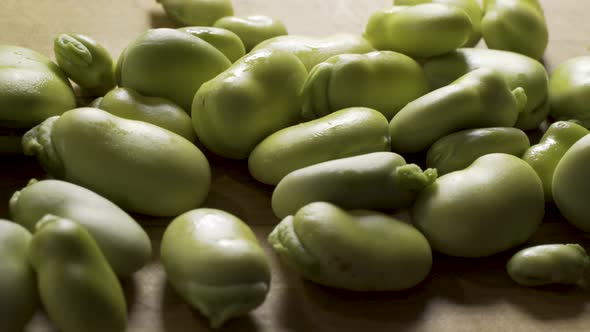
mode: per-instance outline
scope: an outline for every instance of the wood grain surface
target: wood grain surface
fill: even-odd
[[[435,255],[432,273],[425,282],[413,289],[401,292],[372,294],[345,292],[318,286],[300,279],[296,274],[281,265],[266,243],[266,237],[278,221],[270,209],[271,187],[257,183],[249,176],[245,162],[230,161],[208,154],[213,171],[213,186],[205,206],[220,208],[237,215],[250,224],[265,247],[272,263],[272,278],[271,291],[265,303],[249,315],[229,322],[220,331],[306,332],[311,331],[562,331],[590,331],[590,291],[585,287],[555,287],[532,289],[517,286],[507,276],[504,266],[513,251],[483,259],[457,259]],[[158,4],[151,0],[0,0],[0,43],[30,47],[52,57],[53,38],[60,33],[68,32],[88,34],[106,46],[115,56],[141,32],[151,27],[173,27]],[[129,332],[188,332],[209,331],[207,322],[201,315],[184,304],[167,284],[163,269],[158,261],[159,242],[167,220],[138,217],[145,226],[153,242],[154,254],[152,262],[132,277],[123,281],[129,307]],[[325,36],[340,32],[361,33],[371,11],[389,4],[389,0],[234,0],[236,14],[266,14],[284,20],[291,34]],[[590,43],[590,21],[587,14],[590,10],[590,2],[570,0],[542,0],[550,32],[550,43],[544,60],[549,70],[566,59],[588,53],[587,47]],[[33,158],[3,156],[0,160],[0,202],[7,202],[12,193],[23,186],[33,177],[41,178],[46,175]],[[528,244],[577,242],[590,249],[590,239],[564,222],[554,207],[548,206],[544,225]],[[39,312],[27,327],[26,332],[56,331],[44,313]],[[1,203],[0,218],[9,218],[6,203]]]

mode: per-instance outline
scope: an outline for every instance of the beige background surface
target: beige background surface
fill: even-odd
[[[584,287],[554,287],[542,289],[529,289],[516,286],[504,272],[504,265],[510,253],[484,259],[466,260],[436,256],[431,276],[417,288],[405,292],[374,294],[358,294],[327,289],[304,281],[280,265],[267,246],[272,261],[273,275],[271,290],[266,302],[249,316],[231,321],[221,331],[453,331],[590,331],[590,292]],[[171,26],[160,7],[150,0],[0,0],[0,43],[26,46],[52,56],[52,40],[58,33],[69,32],[88,34],[102,43],[116,56],[131,41],[146,28]],[[124,281],[129,305],[129,331],[158,332],[209,331],[205,318],[187,307],[167,285],[163,271],[157,260],[157,251],[165,220],[149,220],[142,218],[154,243],[154,260],[132,278]],[[377,8],[388,5],[390,1],[380,0],[234,0],[237,15],[261,13],[274,16],[284,21],[292,34],[323,36],[341,32],[360,33],[370,13]],[[208,154],[213,170],[213,187],[205,206],[222,208],[239,216],[251,224],[263,242],[277,220],[269,209],[271,188],[255,183],[248,174],[246,163],[227,161]],[[570,57],[586,54],[590,39],[589,1],[559,0],[542,0],[550,31],[550,42],[545,61],[550,69]],[[45,175],[34,160],[26,158],[2,158],[0,162],[0,202],[6,202],[13,191],[25,185],[29,178]],[[580,242],[589,249],[590,241],[563,221],[556,211],[549,206],[545,223],[530,243]],[[39,313],[27,328],[28,332],[55,331],[45,315]],[[3,203],[0,207],[0,218],[9,217]]]

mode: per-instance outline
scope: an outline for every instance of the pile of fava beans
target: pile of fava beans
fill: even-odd
[[[47,179],[34,179],[10,198],[10,220],[0,220],[0,332],[20,331],[40,305],[62,332],[118,332],[127,329],[127,308],[119,278],[133,274],[148,262],[154,250],[159,250],[168,281],[183,300],[208,318],[213,328],[257,308],[268,296],[271,272],[268,258],[248,224],[228,212],[202,207],[211,186],[210,162],[195,143],[220,157],[247,161],[252,178],[274,187],[271,210],[281,220],[267,238],[280,260],[301,277],[325,286],[354,291],[395,291],[414,287],[430,274],[433,250],[447,256],[478,258],[515,250],[505,269],[514,282],[526,286],[581,283],[590,260],[583,247],[575,243],[550,244],[514,250],[528,241],[542,224],[546,203],[555,204],[564,218],[581,232],[590,231],[590,84],[590,56],[579,56],[558,66],[550,77],[541,62],[549,37],[542,7],[537,0],[484,0],[483,9],[477,0],[398,0],[388,8],[375,9],[363,33],[317,38],[289,35],[282,22],[267,16],[235,16],[230,0],[159,0],[169,17],[184,27],[151,29],[132,40],[116,61],[92,36],[64,33],[53,40],[56,63],[36,51],[18,46],[0,44],[0,153],[34,155],[47,173]],[[128,213],[174,218],[165,231],[159,248],[153,248],[145,231]],[[88,105],[77,104],[70,80],[95,99]],[[531,142],[525,131],[544,129],[540,141]],[[394,218],[392,212],[409,211],[411,224]],[[488,48],[471,48],[483,39]]]

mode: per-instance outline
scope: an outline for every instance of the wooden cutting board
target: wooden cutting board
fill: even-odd
[[[353,331],[504,331],[590,331],[590,292],[586,288],[557,287],[530,289],[516,286],[505,273],[504,266],[511,253],[483,259],[456,259],[435,255],[433,270],[429,278],[415,289],[401,292],[372,294],[344,292],[321,287],[302,280],[294,273],[281,265],[266,243],[265,238],[278,221],[270,210],[271,187],[258,184],[249,176],[246,163],[225,160],[208,154],[213,170],[213,186],[205,206],[220,208],[235,214],[248,222],[264,244],[272,263],[272,288],[265,303],[248,316],[228,322],[220,331],[310,332]],[[29,47],[52,57],[52,42],[57,34],[67,32],[87,34],[105,45],[115,56],[142,31],[152,27],[173,27],[158,4],[150,0],[0,0],[0,43]],[[159,242],[168,219],[141,219],[153,241],[154,255],[152,262],[129,279],[123,281],[129,307],[129,332],[186,332],[209,331],[208,324],[202,316],[185,305],[168,285],[158,260]],[[263,14],[274,16],[285,22],[291,34],[323,36],[341,32],[361,33],[371,12],[390,3],[384,0],[234,0],[236,15]],[[544,60],[549,70],[566,59],[588,53],[587,47],[590,43],[590,2],[570,0],[542,0],[550,31],[550,43]],[[12,193],[33,177],[43,177],[44,173],[33,158],[5,158],[0,158],[0,202],[6,202]],[[588,238],[565,223],[554,208],[548,207],[545,223],[529,244],[577,242],[590,249]],[[56,331],[51,322],[40,311],[27,328],[26,332]],[[0,218],[8,218],[6,203],[1,203]]]

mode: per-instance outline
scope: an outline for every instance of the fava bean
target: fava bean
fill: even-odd
[[[151,243],[146,233],[134,219],[110,201],[89,190],[74,184],[58,180],[31,180],[28,185],[12,195],[9,206],[12,219],[33,233],[39,220],[47,214],[51,214],[74,220],[87,229],[94,239],[112,268],[117,275],[126,276],[138,270],[147,263],[151,256]]]
[[[368,22],[364,35],[377,50],[387,50],[399,52],[412,57],[429,57],[444,54],[464,45],[473,31],[471,20],[464,10],[453,6],[449,6],[437,3],[431,3],[412,6],[396,6],[382,9],[372,14]]]
[[[54,51],[57,62],[66,75],[89,93],[95,96],[102,96],[112,89],[116,86],[113,60],[107,50],[101,45],[91,38],[87,36],[79,34],[62,34],[54,39]]]
[[[256,46],[262,42],[271,38],[288,34],[286,27],[282,22],[274,18],[262,15],[252,15],[243,17],[231,16],[222,17],[213,24],[214,27],[223,28],[231,31],[238,35],[242,41],[247,52],[249,52]]]
[[[541,245],[524,249],[516,253],[508,262],[506,267],[509,275],[515,282],[524,286],[537,286],[553,284],[578,284],[582,282],[584,278],[584,274],[590,265],[590,259],[583,247],[577,244],[551,244],[549,245]]]
[[[268,260],[255,235],[245,223],[235,216],[220,210],[202,208],[188,212],[174,219],[163,235],[161,247],[161,258],[169,281],[181,297],[193,307],[197,309],[210,320],[212,327],[217,328],[229,319],[246,314],[258,306],[264,301],[270,286],[270,269]]]
[[[245,47],[239,36],[233,32],[223,28],[196,26],[187,27],[180,28],[177,30],[188,33],[196,37],[200,38],[209,43],[223,53],[232,63],[236,61],[240,58],[245,55]]]
[[[513,155],[517,157],[521,157],[530,145],[528,137],[523,131],[515,128],[505,127],[490,128],[470,129],[457,132],[443,137],[436,141],[430,148],[427,153],[426,162],[427,167],[436,168],[439,175],[443,175],[448,173],[466,168],[483,155],[494,153],[504,153]]]
[[[0,45],[0,123],[3,129],[16,132],[0,135],[0,154],[19,154],[23,152],[20,146],[20,136],[27,130],[52,116],[59,115],[68,110],[75,107],[76,101],[72,88],[66,76],[58,66],[52,62],[45,56],[35,51],[22,47],[6,45]]]
[[[305,68],[298,58],[286,52],[262,49],[251,53],[237,61],[231,68],[204,84],[195,95],[192,110],[193,125],[199,139],[209,150],[223,157],[235,159],[246,159],[257,144],[272,133],[296,123],[300,118],[301,101],[300,91],[307,75]]]
[[[264,183],[275,185],[287,174],[298,169],[325,161],[380,151],[389,151],[390,145],[387,119],[380,113],[372,109],[356,107],[341,110],[318,119],[283,129],[269,136],[259,143],[249,156],[248,165],[250,172],[255,179]]]
[[[38,298],[35,273],[28,261],[29,253],[29,248],[32,236],[26,229],[19,225],[10,221],[0,219],[0,331],[6,332],[21,332],[32,317],[38,305]]]
[[[91,108],[80,108],[66,112],[62,116],[50,118],[23,136],[23,149],[27,155],[36,155],[48,173],[56,178],[66,180],[85,187],[110,200],[127,211],[156,216],[174,216],[200,206],[207,196],[211,182],[209,163],[201,151],[193,144],[184,138],[167,130],[145,122],[121,118],[99,109]]]
[[[30,261],[38,275],[38,287],[42,303],[49,317],[62,332],[103,332],[108,331],[112,332],[125,331],[127,320],[126,301],[119,281],[95,242],[89,233],[76,222],[51,215],[46,215],[37,225],[30,246]]]
[[[349,54],[337,55],[315,66],[309,74],[302,91],[303,99],[303,106],[302,113],[305,118],[316,118],[344,108],[361,106],[375,109],[380,112],[389,120],[402,108],[409,102],[427,93],[429,88],[427,79],[420,65],[411,58],[403,54],[389,51],[379,51],[366,54]]]
[[[511,127],[516,123],[519,113],[523,110],[527,99],[523,88],[517,88],[511,91],[502,76],[496,71],[485,68],[480,68],[463,76],[452,84],[429,93],[409,103],[393,117],[390,123],[390,132],[393,151],[400,153],[410,153],[422,151],[429,148],[437,140],[444,136],[463,129],[490,127]]]
[[[540,140],[538,144],[532,146],[523,154],[522,159],[531,165],[543,182],[545,197],[546,202],[553,202],[552,187],[553,178],[556,166],[567,151],[573,144],[590,132],[585,128],[572,122],[566,121],[559,121],[552,124],[547,130]]]
[[[464,46],[467,47],[473,47],[481,40],[481,23],[483,12],[481,7],[477,0],[394,0],[395,5],[402,6],[408,6],[429,3],[437,3],[456,7],[464,10],[471,20],[472,26],[472,32],[468,40]]]
[[[535,59],[541,59],[544,53],[548,43],[548,31],[544,16],[543,10],[538,0],[484,0],[484,15],[482,21],[482,34],[487,46],[491,49],[497,49],[515,52],[528,56]]]
[[[316,65],[324,61],[333,56],[340,54],[360,54],[372,52],[374,49],[367,40],[361,36],[352,34],[338,34],[324,38],[317,38],[313,37],[288,35],[271,38],[261,43],[252,50],[255,51],[262,49],[286,51],[293,54],[298,57],[309,71]]]
[[[95,107],[106,111],[112,114],[123,118],[142,121],[153,124],[173,132],[185,138],[190,141],[194,141],[196,137],[190,116],[178,105],[166,99],[157,97],[147,97],[140,94],[129,88],[116,88],[105,95],[101,100],[97,102]]]
[[[196,25],[210,26],[217,20],[222,17],[233,15],[234,12],[231,0],[155,0],[162,5],[168,17],[174,21],[185,26]]]
[[[410,206],[419,192],[434,181],[437,176],[436,170],[430,169],[423,171],[416,164],[407,164],[403,157],[395,153],[387,152],[376,152],[363,155],[333,160],[313,165],[291,172],[279,182],[272,195],[272,208],[276,216],[281,219],[294,214],[302,207],[312,202],[323,201],[335,204],[347,209],[402,209]]]
[[[552,72],[549,84],[549,98],[551,106],[550,116],[558,120],[568,120],[576,122],[590,130],[590,111],[588,108],[590,101],[590,56],[582,56],[568,60],[560,65]]]
[[[447,255],[463,257],[480,257],[492,255],[524,243],[532,236],[542,222],[544,214],[544,201],[542,184],[532,167],[519,158],[511,155],[498,153],[485,155],[479,158],[466,169],[443,175],[419,194],[412,208],[412,219],[428,240],[433,249]]]
[[[590,135],[585,135],[571,146],[558,162],[553,175],[552,188],[553,199],[562,215],[566,218],[569,223],[586,232],[590,232],[590,206],[588,203],[588,198],[590,194],[590,170],[587,165],[590,165]]]
[[[118,82],[120,87],[128,87],[145,96],[166,98],[178,104],[188,112],[191,108],[194,95],[200,86],[228,68],[232,64],[225,55],[209,43],[199,38],[187,33],[173,29],[161,28],[149,30],[142,34],[125,49],[121,55],[118,64]]]
[[[520,113],[515,127],[524,130],[536,129],[546,118],[549,113],[550,107],[548,95],[548,75],[542,63],[529,57],[516,53],[505,51],[476,48],[462,48],[441,56],[435,57],[425,60],[423,67],[432,87],[439,88],[450,84],[460,77],[471,71],[482,67],[496,70],[504,77],[510,89],[521,87],[526,91],[527,101],[524,111]]]
[[[412,226],[381,213],[363,210],[346,211],[332,204],[323,202],[316,202],[307,205],[298,210],[296,214],[288,216],[281,221],[269,236],[268,240],[281,259],[305,278],[326,286],[356,291],[387,291],[408,289],[423,281],[429,273],[432,265],[432,254],[428,242],[421,233]]]

